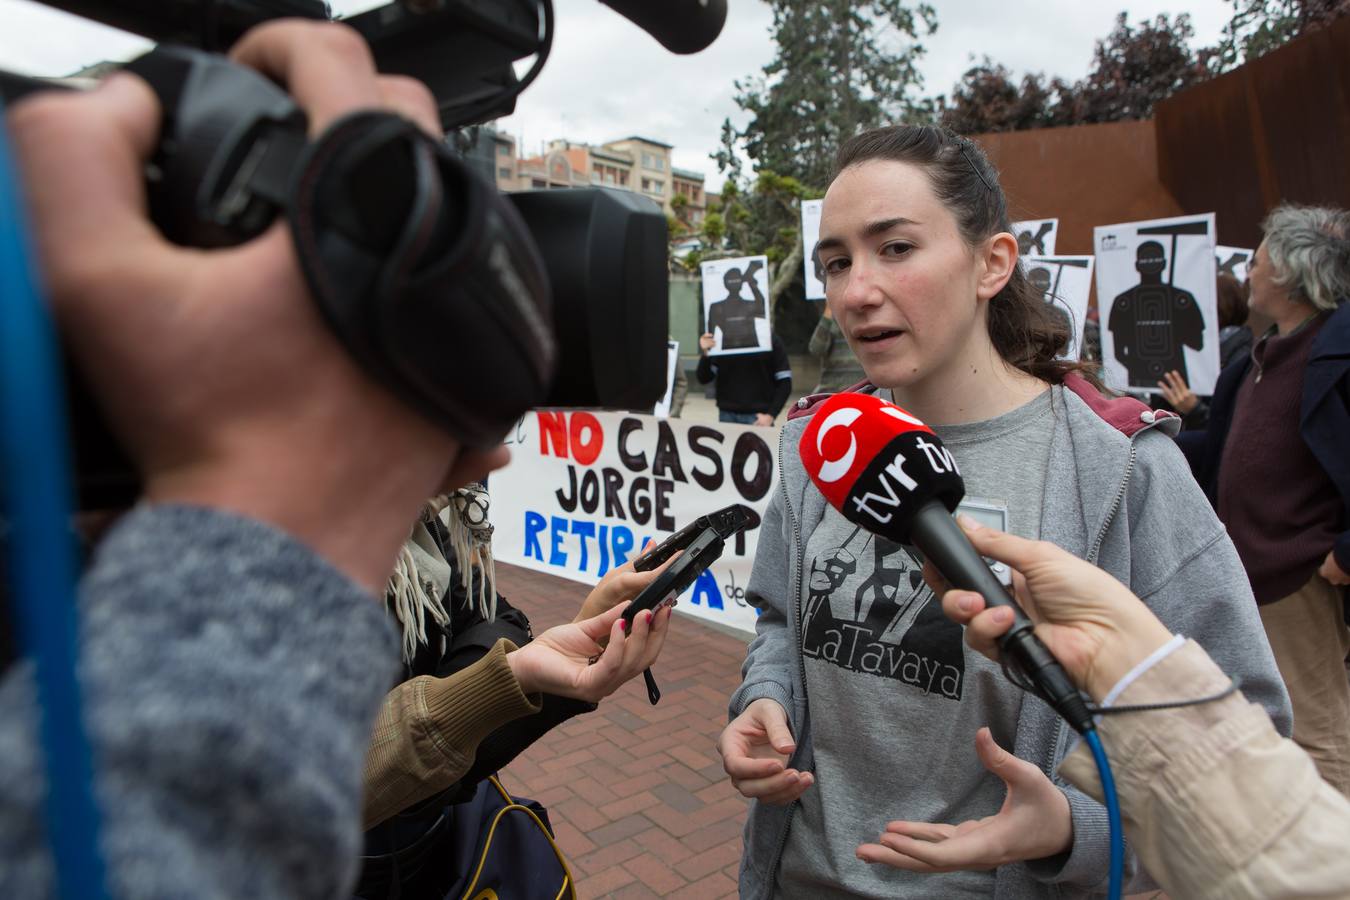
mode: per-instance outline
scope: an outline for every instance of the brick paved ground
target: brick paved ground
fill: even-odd
[[[678,615],[654,673],[663,694],[658,706],[649,705],[641,678],[627,684],[590,714],[574,718],[540,740],[501,774],[507,788],[544,804],[575,874],[580,898],[668,898],[697,900],[735,896],[745,802],[725,778],[714,744],[726,719],[726,701],[738,682],[746,642],[714,630],[689,617]],[[497,570],[500,592],[529,615],[536,632],[572,619],[589,589],[586,585],[499,563]]]

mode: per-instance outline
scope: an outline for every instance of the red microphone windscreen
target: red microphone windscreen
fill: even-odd
[[[936,498],[953,511],[965,492],[955,461],[932,430],[905,410],[874,395],[842,392],[828,399],[814,414],[800,441],[799,452],[807,473],[828,501],[852,522],[897,541],[908,542],[908,524],[920,507]]]

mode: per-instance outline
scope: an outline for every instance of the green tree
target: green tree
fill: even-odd
[[[1218,68],[1225,70],[1255,59],[1293,39],[1322,27],[1344,15],[1350,14],[1350,0],[1230,0],[1234,8],[1234,15],[1224,29],[1222,38],[1216,48]]]
[[[1072,97],[1075,88],[1058,78],[1048,80],[1042,73],[1029,73],[1024,75],[1019,86],[1006,66],[993,62],[987,55],[982,62],[967,70],[952,90],[951,98],[942,100],[941,122],[959,134],[970,134],[1022,130],[1068,124],[1065,98]]]
[[[1213,75],[1213,50],[1192,51],[1190,44],[1195,32],[1187,14],[1181,14],[1170,20],[1165,13],[1132,27],[1125,12],[1118,14],[1113,32],[1096,44],[1093,67],[1086,78],[1075,85],[1072,95],[1066,99],[1065,120],[1077,124],[1150,118],[1155,104],[1177,92],[1207,79]]]
[[[936,16],[930,5],[903,0],[771,0],[776,57],[755,77],[736,83],[738,105],[750,116],[745,129],[737,130],[728,119],[723,123],[721,145],[712,157],[726,179],[719,209],[709,209],[702,227],[703,252],[685,258],[691,269],[710,257],[766,254],[769,260],[770,297],[776,328],[791,351],[802,351],[820,310],[804,300],[800,215],[800,200],[820,197],[827,186],[838,145],[862,129],[903,119],[934,119],[935,102],[922,96],[918,61],[924,52],[920,39],[936,30]],[[742,156],[750,159],[754,176],[744,174]]]
[[[737,133],[727,121],[722,128],[740,140],[757,171],[766,170],[797,179],[801,184],[823,186],[829,177],[835,151],[843,141],[861,129],[900,119],[932,116],[932,103],[919,96],[923,80],[916,66],[924,51],[920,39],[936,30],[936,15],[929,4],[890,0],[771,0],[776,55],[759,77],[737,82],[737,104],[751,115],[748,125]]]

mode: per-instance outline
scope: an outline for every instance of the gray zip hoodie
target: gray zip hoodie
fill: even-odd
[[[1107,400],[1073,376],[1053,397],[1054,426],[1041,523],[1041,537],[1093,562],[1131,587],[1171,630],[1198,641],[1224,670],[1238,679],[1247,698],[1264,706],[1283,735],[1291,731],[1290,703],[1271,654],[1245,574],[1232,544],[1170,437],[1179,421],[1153,413],[1133,399]],[[807,537],[821,520],[827,502],[811,482],[795,449],[809,418],[797,418],[783,427],[779,457],[779,489],[765,515],[747,594],[762,612],[742,670],[743,682],[729,702],[733,719],[755,700],[768,697],[783,705],[798,746],[789,765],[805,772],[813,769],[811,727],[801,652],[802,563]],[[1105,808],[1059,778],[1054,779],[1069,801],[1073,825],[1073,847],[1064,855],[1000,867],[996,873],[994,898],[1084,897],[1106,891],[1110,835]],[[774,806],[752,801],[745,829],[739,891],[743,898],[772,897],[784,843],[797,805]],[[1041,702],[1030,697],[1022,704],[1012,753],[1052,773],[1070,747],[1071,731]],[[1127,851],[1127,886],[1137,891],[1152,886]]]

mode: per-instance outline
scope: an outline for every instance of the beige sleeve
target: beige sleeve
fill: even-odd
[[[1345,844],[1350,832],[1350,801],[1321,780],[1312,761],[1298,746],[1278,735],[1263,709],[1236,693],[1220,701],[1176,709],[1104,716],[1098,728],[1116,781],[1126,836],[1146,869],[1170,896],[1192,899],[1350,897],[1350,855]],[[1193,640],[1127,686],[1115,704],[1121,706],[1164,702],[1219,693],[1230,680]],[[1060,774],[1092,797],[1102,800],[1100,781],[1088,747],[1080,743],[1062,762]]]
[[[471,767],[479,742],[503,724],[541,709],[537,699],[523,694],[505,657],[517,647],[501,639],[481,660],[445,679],[422,675],[398,685],[386,697],[377,718],[364,769],[363,828],[369,828],[452,785]]]

